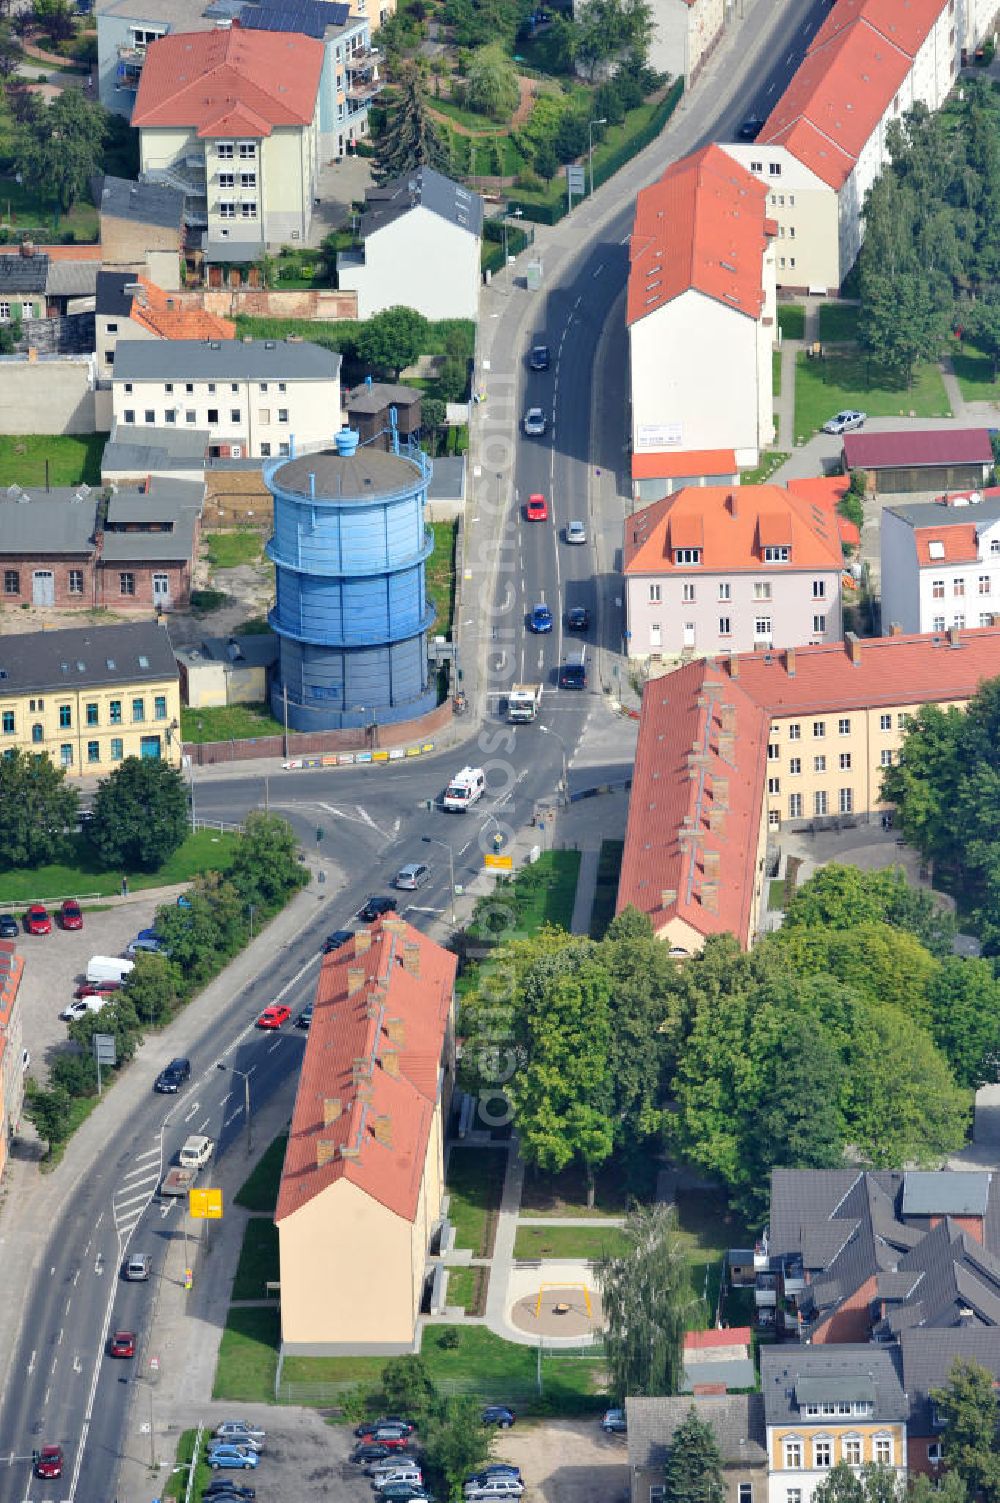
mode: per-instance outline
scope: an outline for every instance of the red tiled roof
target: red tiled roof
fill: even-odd
[[[761,274],[763,255],[769,238],[765,228],[767,187],[715,145],[711,145],[669,166],[659,181],[639,191],[630,246],[627,321],[632,324],[692,288],[750,318],[759,318],[765,300]]]
[[[974,562],[978,561],[978,547],[977,530],[974,523],[964,522],[960,525],[952,525],[950,518],[946,525],[939,528],[929,527],[914,529],[914,537],[918,564],[924,566],[945,563]],[[931,542],[941,545],[941,555],[933,558],[930,553]]]
[[[899,466],[936,466],[966,463],[993,464],[993,455],[989,432],[986,428],[945,428],[934,430],[901,430],[877,433],[854,433],[845,435],[843,441],[845,462],[849,468],[874,469]]]
[[[102,261],[102,247],[100,243],[82,243],[51,245],[33,243],[34,254],[48,257],[51,262],[56,260],[73,262],[84,261]],[[18,246],[0,248],[0,255],[11,256],[19,256],[23,253]]]
[[[169,294],[143,276],[136,279],[144,291],[144,299],[133,296],[130,318],[162,339],[192,339],[231,340],[235,338],[236,327],[233,322],[194,306],[185,306],[182,295]]]
[[[275,1220],[280,1221],[343,1178],[402,1218],[411,1222],[415,1216],[439,1085],[439,1073],[447,1035],[457,958],[399,919],[388,919],[372,927],[370,948],[361,952],[358,939],[324,959],[318,983],[280,1185]]]
[[[912,58],[916,55],[943,10],[942,0],[837,0],[810,45],[809,51],[816,50],[845,27],[860,19]]]
[[[722,1347],[741,1346],[749,1346],[751,1342],[751,1328],[740,1328],[685,1331],[683,1343],[685,1351],[710,1349]]]
[[[8,940],[0,940],[0,1032],[6,1032],[9,1028],[12,1015],[24,969],[24,957],[18,953],[15,942]]]
[[[695,566],[674,563],[672,555],[676,548],[702,547],[701,570],[761,570],[761,549],[770,545],[791,547],[790,568],[840,568],[843,561],[841,542],[857,540],[857,530],[837,515],[835,507],[848,486],[844,476],[816,481],[808,495],[776,485],[687,487],[630,516],[626,521],[624,571],[628,576],[688,571]]]
[[[249,137],[267,137],[275,127],[308,125],[312,121],[325,53],[322,41],[294,33],[245,30],[237,26],[205,32],[168,34],[148,46],[132,118],[134,127],[190,127],[203,136],[234,134]]]
[[[739,475],[734,450],[721,449],[708,451],[677,451],[632,453],[632,478],[637,480],[646,479],[697,479],[703,476]]]

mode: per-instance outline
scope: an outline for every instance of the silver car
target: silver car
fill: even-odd
[[[541,407],[532,407],[526,411],[523,421],[523,429],[526,436],[544,436],[547,426],[547,421]]]
[[[225,1443],[248,1447],[258,1452],[263,1449],[267,1434],[261,1427],[245,1421],[227,1421],[220,1424],[214,1432],[213,1444]]]
[[[129,1256],[124,1269],[124,1278],[128,1281],[145,1281],[149,1279],[151,1268],[151,1260],[150,1255],[139,1253],[134,1253]]]
[[[565,534],[565,540],[567,544],[582,544],[586,543],[587,538],[585,525],[583,520],[575,519],[568,522]]]
[[[428,880],[430,873],[430,869],[426,864],[413,862],[403,866],[398,872],[395,878],[395,885],[397,889],[406,890],[416,890]]]
[[[862,428],[866,420],[867,414],[861,411],[848,409],[841,411],[823,425],[823,432],[828,434],[839,435]]]

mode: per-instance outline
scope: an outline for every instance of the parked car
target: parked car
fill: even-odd
[[[324,941],[323,954],[331,953],[341,948],[354,937],[354,931],[346,929],[340,929],[329,934]]]
[[[589,629],[590,621],[589,609],[582,606],[574,606],[567,611],[567,629],[575,631],[585,631]]]
[[[513,1427],[516,1421],[516,1413],[510,1407],[502,1405],[493,1405],[484,1407],[481,1417],[481,1422],[485,1425],[494,1425],[502,1429],[507,1429]]]
[[[368,1461],[364,1467],[365,1474],[371,1478],[383,1477],[388,1470],[395,1469],[405,1464],[417,1464],[417,1458],[409,1448],[393,1449],[378,1442],[365,1442],[366,1446],[372,1450],[377,1449],[382,1453],[379,1457]]]
[[[185,1058],[179,1057],[174,1059],[160,1072],[154,1083],[154,1090],[159,1093],[164,1093],[168,1094],[177,1093],[190,1077],[191,1070],[190,1061]]]
[[[601,1427],[606,1433],[627,1434],[626,1410],[619,1408],[612,1408],[605,1411],[601,1421]]]
[[[163,941],[161,936],[151,929],[141,931],[126,947],[125,952],[126,956],[133,957],[139,952],[151,953],[163,953]]]
[[[372,923],[384,915],[397,909],[397,901],[394,897],[382,895],[370,895],[356,916],[365,923]]]
[[[144,1253],[131,1253],[128,1258],[123,1269],[123,1277],[129,1282],[149,1280],[151,1269],[151,1256]]]
[[[407,1418],[402,1416],[387,1415],[378,1417],[369,1421],[363,1421],[356,1426],[354,1431],[355,1437],[361,1437],[370,1433],[377,1428],[386,1425],[405,1428],[411,1434],[416,1428],[416,1423]]]
[[[241,1421],[227,1421],[220,1424],[215,1430],[212,1445],[217,1441],[249,1447],[259,1453],[264,1449],[266,1434],[261,1428]]]
[[[382,1494],[386,1488],[394,1484],[405,1483],[423,1489],[423,1480],[421,1471],[412,1458],[408,1458],[404,1463],[373,1474],[372,1487],[377,1494]]]
[[[765,122],[761,117],[752,116],[745,119],[738,128],[738,135],[740,139],[750,141],[756,140],[764,126]]]
[[[229,1479],[215,1478],[202,1493],[203,1499],[210,1499],[222,1495],[239,1500],[243,1503],[249,1503],[257,1496],[254,1487],[243,1484],[239,1484]]]
[[[46,1445],[34,1453],[34,1473],[37,1478],[44,1479],[54,1479],[62,1476],[64,1461],[62,1447],[57,1445]]]
[[[529,630],[537,634],[550,633],[553,629],[553,616],[550,607],[544,602],[534,605],[528,622]]]
[[[568,522],[565,533],[565,540],[567,544],[585,544],[587,540],[586,528],[584,522],[578,519],[575,519]]]
[[[314,1006],[313,1002],[309,1002],[295,1020],[295,1026],[300,1029],[309,1030],[313,1018]]]
[[[502,1500],[520,1497],[524,1490],[523,1482],[511,1476],[492,1476],[482,1484],[465,1484],[464,1495],[467,1499],[480,1500],[485,1503],[493,1499]]]
[[[41,904],[33,904],[28,909],[25,916],[25,927],[28,934],[40,936],[49,935],[52,930],[51,919],[45,906]]]
[[[109,1355],[114,1358],[134,1358],[136,1349],[136,1335],[133,1331],[121,1330],[116,1332],[112,1335],[109,1345]]]
[[[423,1484],[406,1481],[395,1481],[388,1484],[380,1490],[379,1497],[387,1503],[429,1503],[429,1496],[425,1490]]]
[[[111,999],[100,994],[87,994],[81,998],[76,999],[66,1006],[59,1014],[60,1019],[70,1022],[78,1020],[89,1013],[100,1011]]]
[[[493,1475],[513,1475],[518,1481],[523,1480],[520,1468],[511,1464],[499,1462],[488,1464],[476,1473],[472,1474],[465,1479],[466,1485],[471,1484],[481,1485]]]
[[[0,938],[7,939],[13,939],[19,937],[21,930],[17,919],[15,915],[8,912],[0,913]]]
[[[101,995],[110,997],[121,988],[122,982],[113,980],[100,980],[92,982],[85,980],[74,990],[74,997],[78,1000],[85,996],[92,995]]]
[[[839,435],[862,428],[867,416],[863,411],[846,409],[839,412],[824,424],[822,431],[828,434]]]
[[[261,1029],[274,1030],[281,1028],[286,1021],[291,1017],[291,1009],[287,1004],[274,1003],[265,1008],[256,1020],[256,1026]]]
[[[525,513],[527,521],[546,521],[548,517],[548,510],[546,498],[543,494],[536,493],[529,496],[526,506]]]
[[[529,358],[530,369],[537,372],[546,371],[550,366],[550,351],[548,346],[544,344],[537,344],[532,347]]]
[[[362,1464],[370,1466],[394,1454],[388,1447],[378,1442],[363,1441],[354,1447],[349,1459],[356,1464]]]
[[[544,436],[547,429],[547,419],[540,407],[531,407],[526,411],[523,421],[523,431],[526,436]]]
[[[422,886],[430,877],[430,868],[426,863],[413,862],[405,865],[400,869],[395,878],[395,886],[402,890],[415,890]]]
[[[75,899],[65,899],[62,904],[59,913],[59,923],[64,930],[72,931],[83,930],[83,917],[80,905]]]
[[[207,1465],[214,1470],[221,1468],[232,1469],[255,1469],[259,1464],[259,1455],[251,1447],[227,1443],[212,1443],[206,1457]]]
[[[407,1447],[412,1432],[404,1427],[396,1425],[378,1425],[360,1437],[366,1441],[375,1441],[385,1446],[390,1450],[399,1450]]]

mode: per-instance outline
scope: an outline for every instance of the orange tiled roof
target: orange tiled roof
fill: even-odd
[[[685,1332],[683,1344],[685,1350],[704,1350],[722,1347],[741,1346],[749,1346],[751,1342],[751,1328],[738,1327],[706,1330],[694,1330]]]
[[[632,453],[632,479],[660,479],[691,478],[703,475],[738,475],[738,469],[734,451],[724,449],[707,451],[676,451],[649,453]]]
[[[452,1001],[457,958],[402,921],[389,919],[370,928],[370,949],[362,952],[358,939],[324,959],[318,984],[282,1175],[275,1218],[278,1223],[336,1182],[344,1178],[402,1218],[414,1220],[439,1085],[439,1075]],[[416,975],[403,962],[417,966]]]
[[[816,481],[808,494],[776,485],[687,487],[631,516],[626,522],[624,573],[638,575],[711,570],[761,570],[761,550],[767,546],[791,546],[790,568],[840,568],[843,560],[841,543],[857,541],[857,529],[836,514],[835,506],[848,487],[844,476]],[[693,547],[703,549],[701,565],[674,564],[673,550]]]
[[[18,953],[14,942],[9,940],[0,940],[0,1031],[6,1031],[9,1026],[24,968],[24,957]]]
[[[308,125],[312,121],[325,53],[323,42],[299,34],[245,30],[237,26],[198,33],[174,32],[149,45],[131,120],[135,127],[190,127],[203,136],[234,134],[250,137],[267,137],[275,127]]]
[[[959,525],[949,525],[941,528],[925,527],[914,529],[914,536],[918,565],[925,566],[946,563],[977,562],[979,556],[976,524],[963,523]],[[932,542],[940,544],[942,549],[941,557],[932,558],[929,549]]]
[[[711,145],[669,166],[659,181],[639,191],[630,246],[627,320],[631,324],[692,288],[751,318],[759,317],[765,301],[760,269],[767,242],[767,187],[715,145]]]
[[[145,277],[138,277],[137,281],[143,290],[144,300],[134,295],[130,315],[131,319],[162,339],[199,339],[230,340],[235,338],[236,328],[234,322],[192,306],[184,306],[182,297],[167,293]]]

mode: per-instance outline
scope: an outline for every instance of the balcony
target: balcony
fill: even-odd
[[[356,82],[349,85],[346,91],[347,99],[356,105],[366,104],[381,93],[383,86],[381,81],[376,79],[366,81]]]
[[[384,60],[382,52],[375,48],[368,47],[348,55],[345,60],[345,66],[348,72],[362,74],[371,72],[380,66]]]
[[[142,47],[124,46],[117,48],[117,61],[115,73],[116,87],[133,90],[137,90],[146,56],[146,49]]]
[[[758,1274],[755,1286],[755,1303],[758,1310],[766,1308],[775,1308],[777,1304],[778,1276],[772,1273]]]

